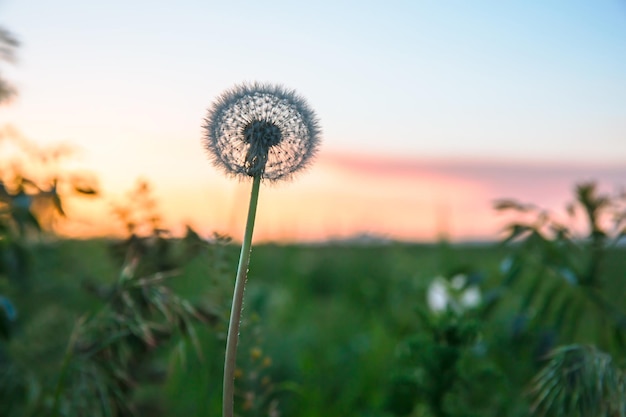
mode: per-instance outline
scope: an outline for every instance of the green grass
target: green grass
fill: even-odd
[[[314,416],[323,415],[357,415],[382,407],[387,383],[396,359],[394,351],[402,339],[415,330],[416,307],[425,305],[425,290],[431,279],[439,274],[470,270],[483,271],[486,276],[496,270],[501,255],[496,248],[487,246],[450,247],[443,245],[386,244],[361,246],[339,245],[318,246],[280,245],[261,245],[253,249],[245,302],[244,318],[249,318],[253,312],[260,316],[263,336],[260,342],[261,347],[272,359],[272,376],[275,381],[289,381],[287,394],[281,396],[282,404],[288,415]],[[196,408],[199,412],[190,414],[190,403],[206,401],[205,395],[209,393],[212,413],[219,413],[218,384],[221,368],[213,363],[210,367],[198,362],[174,375],[170,389],[175,393],[171,403],[175,415],[205,415],[203,407]],[[178,288],[190,295],[209,291],[206,261],[197,260],[184,272],[188,279]],[[237,254],[233,251],[226,254],[231,267],[224,270],[224,281],[232,282]],[[243,356],[254,342],[244,327],[241,338]],[[205,340],[205,344],[211,347],[211,353],[221,357],[224,343]]]
[[[391,243],[376,245],[268,245],[254,246],[244,304],[244,325],[242,329],[239,361],[243,374],[238,384],[258,395],[271,386],[284,415],[301,417],[318,416],[383,416],[390,380],[398,369],[398,348],[406,339],[420,330],[417,309],[426,307],[426,288],[433,277],[461,272],[482,278],[481,286],[485,292],[499,282],[499,265],[508,250],[495,245],[436,245]],[[83,313],[97,309],[102,303],[83,288],[86,281],[101,284],[115,282],[122,265],[109,255],[111,242],[104,240],[74,241],[68,240],[32,247],[29,279],[23,287],[2,285],[0,291],[15,301],[20,315],[19,336],[31,344],[9,346],[26,368],[58,367],[74,321]],[[222,317],[216,326],[198,328],[203,358],[197,356],[192,346],[176,341],[159,353],[163,368],[169,372],[165,385],[140,389],[138,394],[157,405],[163,415],[199,417],[219,415],[221,408],[221,389],[227,313],[234,282],[238,246],[213,246],[182,266],[171,284],[180,295]],[[531,338],[510,341],[511,324],[519,301],[517,293],[510,293],[494,314],[484,321],[484,337],[490,340],[494,361],[510,372],[508,392],[523,392],[524,387],[515,385],[525,381],[538,367],[532,360]],[[623,248],[612,254],[612,267],[622,278],[626,260]],[[610,291],[624,291],[623,281],[610,283]],[[261,384],[262,377],[268,377],[270,382]],[[272,364],[261,364],[266,357]],[[257,397],[256,407],[263,402]]]

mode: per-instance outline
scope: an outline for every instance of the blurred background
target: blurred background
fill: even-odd
[[[262,186],[247,287],[235,381],[237,416],[482,417],[614,417],[626,414],[626,2],[618,0],[521,1],[253,2],[111,0],[107,2],[0,0],[0,416],[111,417],[215,416],[220,414],[224,350],[235,272],[251,183],[228,179],[210,165],[202,143],[204,117],[213,100],[236,83],[257,81],[282,84],[303,96],[318,114],[323,132],[322,150],[310,169],[290,182]]]
[[[165,225],[181,235],[187,222],[206,235],[214,231],[240,236],[242,212],[249,185],[227,180],[209,165],[201,141],[201,126],[209,105],[222,91],[241,81],[274,82],[299,91],[318,114],[323,130],[323,149],[312,169],[291,183],[263,189],[255,238],[262,241],[318,241],[366,236],[407,240],[432,241],[442,235],[458,240],[495,239],[503,223],[492,212],[493,199],[513,196],[552,207],[563,204],[575,181],[594,179],[606,190],[614,190],[626,176],[626,5],[621,1],[513,2],[396,2],[392,4],[353,2],[216,2],[114,1],[99,5],[76,1],[28,2],[5,0],[0,3],[0,21],[20,44],[14,63],[3,63],[2,74],[19,92],[0,114],[0,126],[43,146],[62,143],[72,147],[75,155],[63,162],[97,176],[104,199],[78,203],[61,231],[70,236],[119,235],[120,230],[107,219],[111,200],[120,199],[139,177],[152,183]]]

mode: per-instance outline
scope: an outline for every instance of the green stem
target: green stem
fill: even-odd
[[[227,340],[224,370],[223,393],[223,417],[233,417],[234,411],[234,385],[236,361],[236,357],[240,326],[244,292],[250,256],[252,236],[253,232],[260,185],[260,175],[255,175],[253,180],[249,208],[243,243],[242,244],[236,279]]]

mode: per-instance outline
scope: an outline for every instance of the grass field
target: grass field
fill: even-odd
[[[495,244],[470,245],[382,243],[378,244],[278,245],[270,244],[255,246],[250,267],[240,345],[238,382],[240,415],[337,416],[394,416],[389,406],[395,379],[408,369],[428,379],[440,372],[419,361],[437,363],[442,347],[458,353],[459,361],[454,370],[445,370],[449,387],[457,387],[441,396],[449,416],[455,415],[449,403],[466,404],[467,415],[524,415],[529,404],[524,395],[531,376],[541,367],[535,356],[541,342],[557,344],[558,334],[546,332],[551,326],[535,316],[529,325],[519,330],[521,292],[508,291],[492,309],[478,308],[455,316],[454,321],[428,312],[426,293],[435,276],[452,277],[461,273],[480,287],[485,303],[502,281],[501,264],[511,249]],[[7,350],[23,368],[46,380],[62,363],[73,326],[79,316],[102,309],[103,302],[87,289],[118,280],[123,258],[112,256],[112,242],[104,240],[73,241],[62,240],[31,247],[29,281],[0,288],[17,305],[20,321]],[[169,281],[174,291],[216,318],[210,325],[196,325],[201,357],[191,343],[176,337],[156,352],[154,384],[146,383],[137,386],[133,395],[142,410],[141,415],[207,416],[220,415],[223,356],[228,311],[238,253],[236,244],[213,244],[203,247],[197,255],[177,265],[177,275]],[[462,328],[477,325],[477,335],[467,346],[436,335]],[[611,254],[612,270],[624,277],[626,251],[618,248]],[[417,338],[420,347],[411,365],[402,359],[407,342]],[[182,255],[181,242],[171,244],[166,255],[175,260]],[[417,406],[409,416],[437,415]],[[623,294],[624,279],[610,288]],[[578,335],[576,341],[585,341],[585,335]]]
[[[384,387],[393,372],[396,346],[416,328],[416,307],[426,305],[425,291],[432,278],[443,272],[450,274],[456,270],[497,271],[499,254],[495,248],[477,247],[450,248],[441,246],[389,244],[366,246],[287,246],[267,245],[254,248],[245,303],[245,316],[249,318],[254,314],[260,317],[259,324],[250,323],[248,329],[262,332],[258,339],[244,330],[242,337],[242,354],[257,344],[272,360],[272,380],[287,381],[290,392],[285,401],[290,410],[289,415],[357,415],[380,408],[384,401]],[[220,361],[212,370],[212,378],[197,374],[198,364],[175,377],[171,388],[177,398],[189,396],[180,415],[206,415],[202,410],[205,393],[212,393],[213,413],[218,413],[220,401],[219,388],[214,385],[221,375]],[[201,272],[206,266],[200,261],[190,267],[190,279],[180,291],[191,296],[201,293],[201,288],[210,291]],[[230,272],[235,269],[236,253],[229,253]],[[219,356],[224,342],[218,341],[214,353]],[[193,388],[189,389],[188,378],[197,378]],[[201,413],[193,414],[199,405]]]

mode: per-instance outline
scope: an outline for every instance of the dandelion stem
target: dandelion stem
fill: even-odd
[[[250,201],[244,237],[242,245],[236,279],[228,332],[225,359],[223,389],[223,417],[233,417],[234,411],[234,385],[237,347],[238,343],[244,292],[251,250],[251,244],[259,192],[261,176],[256,174],[253,179]]]

